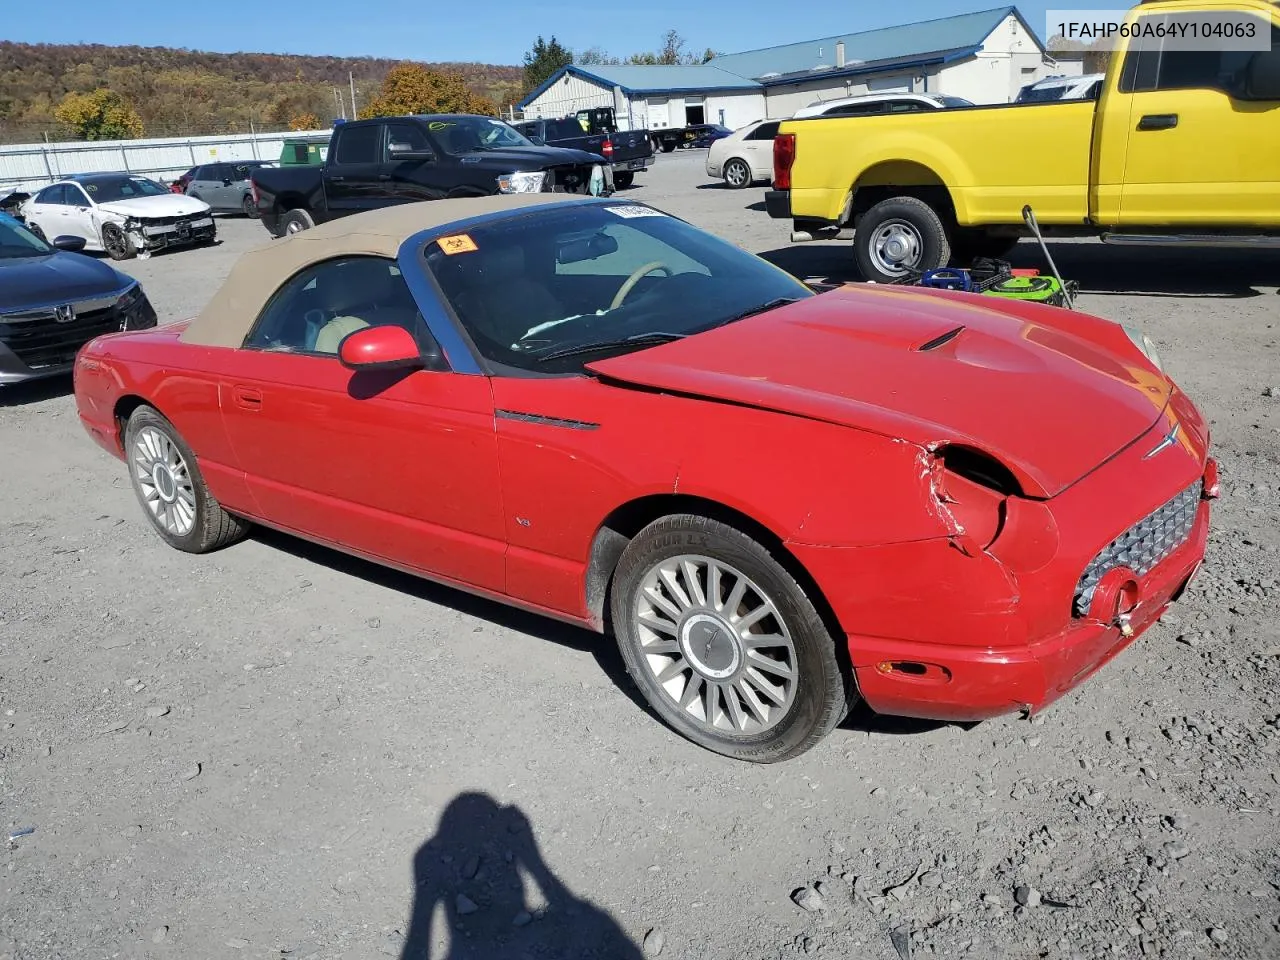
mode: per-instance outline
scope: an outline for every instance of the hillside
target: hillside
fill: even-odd
[[[283,127],[293,117],[310,113],[326,122],[339,114],[334,91],[341,95],[350,114],[348,72],[355,74],[357,107],[373,96],[387,71],[402,60],[248,53],[224,54],[158,47],[28,44],[0,41],[0,143],[69,139],[69,132],[54,119],[53,109],[68,92],[86,92],[104,85],[128,99],[143,121],[143,136],[247,132],[253,127]],[[521,85],[521,67],[470,63],[429,64],[462,75],[469,88],[503,106],[515,100]]]

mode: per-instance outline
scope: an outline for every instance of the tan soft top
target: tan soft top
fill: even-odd
[[[316,227],[272,241],[241,256],[218,291],[179,337],[183,342],[208,346],[239,347],[271,296],[291,276],[314,263],[335,257],[355,255],[375,255],[394,259],[404,241],[416,233],[481,215],[557,202],[580,200],[585,203],[589,198],[553,193],[539,193],[451,199],[400,204],[343,217]]]

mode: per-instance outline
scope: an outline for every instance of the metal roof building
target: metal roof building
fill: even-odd
[[[784,117],[815,101],[870,92],[893,91],[940,92],[982,103],[1009,102],[1023,85],[1051,73],[1079,72],[1078,63],[1055,64],[1016,7],[1005,6],[944,18],[717,56],[707,64],[690,66],[572,65],[560,70],[518,104],[526,117],[556,117],[590,107],[613,106],[623,126],[657,129],[705,122],[737,127],[763,117]]]

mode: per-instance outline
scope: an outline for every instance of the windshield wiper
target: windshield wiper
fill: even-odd
[[[786,305],[797,302],[803,298],[795,297],[778,297],[717,322],[714,326],[718,327],[750,317]]]
[[[619,347],[656,345],[684,338],[689,334],[670,332],[649,332],[618,339],[592,342],[568,346],[538,357],[536,361],[540,363],[566,357],[592,353]]]

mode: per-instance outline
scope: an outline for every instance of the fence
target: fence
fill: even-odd
[[[204,163],[257,159],[278,160],[286,139],[301,136],[329,135],[329,130],[297,132],[270,132],[112,141],[73,142],[0,145],[0,196],[15,191],[28,191],[65,176],[83,173],[124,171],[159,179],[172,179],[194,166]]]

